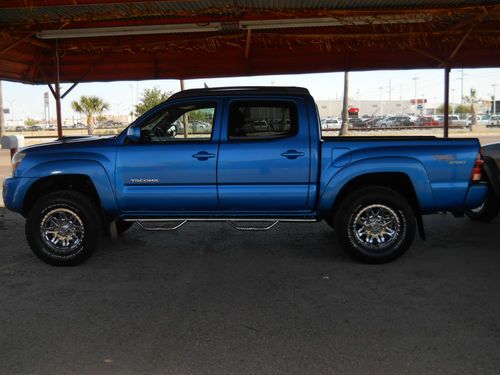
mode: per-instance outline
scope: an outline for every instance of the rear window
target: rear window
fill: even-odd
[[[297,108],[294,102],[282,101],[235,101],[230,105],[228,131],[229,139],[255,139],[278,138],[286,137],[294,135],[298,132]]]

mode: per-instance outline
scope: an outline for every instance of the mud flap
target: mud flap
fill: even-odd
[[[109,237],[112,243],[116,243],[118,240],[118,233],[115,219],[111,221],[109,221],[109,225],[108,229]]]
[[[426,238],[422,216],[421,214],[417,213],[416,216],[416,218],[418,230],[419,235],[422,240],[426,240]]]

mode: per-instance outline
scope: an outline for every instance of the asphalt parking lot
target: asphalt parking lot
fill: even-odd
[[[251,233],[235,231],[224,223],[190,224],[174,233],[147,233],[135,227],[114,245],[105,239],[90,261],[73,268],[57,268],[46,265],[32,255],[24,238],[24,219],[0,207],[0,374],[114,374],[339,373],[360,374],[407,373],[411,374],[440,373],[497,374],[500,368],[500,249],[498,237],[500,218],[486,225],[444,215],[433,215],[425,218],[428,241],[418,240],[406,255],[391,264],[374,266],[359,264],[350,260],[336,244],[334,232],[325,224],[282,224],[268,232]]]

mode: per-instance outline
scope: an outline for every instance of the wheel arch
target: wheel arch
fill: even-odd
[[[408,200],[415,213],[418,213],[420,209],[420,205],[414,188],[409,176],[401,172],[376,172],[374,173],[369,173],[358,176],[352,179],[341,188],[334,201],[330,212],[334,215],[342,202],[348,195],[362,187],[371,186],[379,186],[389,188],[396,191]]]
[[[89,176],[82,174],[63,174],[59,175],[53,175],[40,178],[32,184],[26,193],[23,205],[23,213],[26,214],[39,198],[58,190],[74,190],[84,194],[92,199],[92,200],[98,207],[102,207],[102,204],[93,181]]]
[[[416,213],[432,210],[434,206],[434,199],[430,182],[426,170],[419,161],[409,158],[370,158],[350,164],[342,169],[335,171],[333,167],[323,175],[330,175],[328,182],[321,191],[319,206],[319,212],[324,218],[332,215],[340,202],[351,192],[360,187],[372,185],[389,187],[399,192],[409,200]]]
[[[25,214],[35,201],[44,194],[57,190],[64,190],[68,189],[78,191],[91,197],[98,206],[102,208],[107,214],[112,216],[117,214],[118,210],[114,193],[110,179],[104,168],[99,162],[90,160],[60,160],[56,162],[43,163],[27,171],[23,177],[28,177],[36,179],[28,189],[23,200],[23,214]]]

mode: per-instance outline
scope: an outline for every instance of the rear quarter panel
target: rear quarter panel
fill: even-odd
[[[326,138],[322,143],[322,152],[321,177],[319,187],[319,206],[322,213],[329,211],[342,187],[354,178],[369,173],[397,172],[406,174],[412,183],[422,212],[430,212],[449,209],[455,209],[463,206],[470,184],[471,171],[479,149],[479,141],[475,139],[461,139],[415,138],[339,137],[337,138]]]

